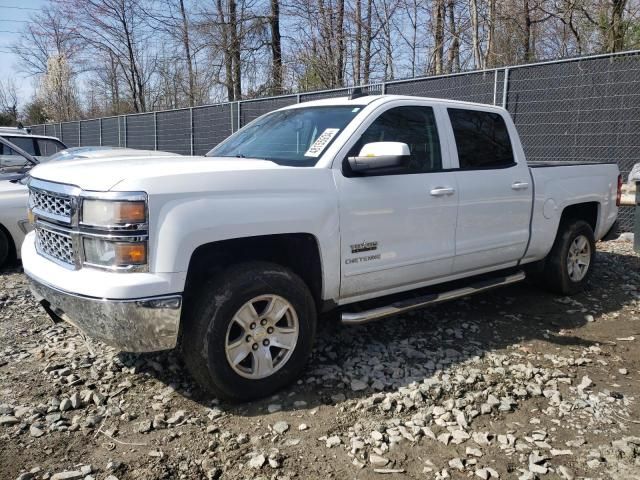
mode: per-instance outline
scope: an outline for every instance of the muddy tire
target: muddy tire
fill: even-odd
[[[250,262],[231,266],[204,284],[194,298],[183,319],[182,354],[189,370],[199,384],[218,398],[230,401],[246,401],[267,396],[296,380],[303,370],[310,355],[316,328],[316,310],[314,301],[306,284],[293,272],[278,265],[266,262]]]
[[[558,234],[551,251],[545,260],[541,278],[544,286],[552,292],[563,295],[574,295],[584,290],[592,274],[596,248],[593,230],[587,222],[575,219],[561,223]]]

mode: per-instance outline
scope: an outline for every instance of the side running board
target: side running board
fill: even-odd
[[[341,318],[342,323],[348,325],[356,325],[361,324],[406,312],[412,310],[422,308],[426,306],[468,296],[474,294],[522,281],[526,276],[523,271],[506,276],[488,279],[483,280],[465,287],[453,290],[395,302],[389,305],[364,311],[351,313],[347,312],[342,313]]]

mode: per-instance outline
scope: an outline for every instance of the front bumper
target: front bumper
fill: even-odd
[[[53,318],[57,317],[75,326],[91,337],[124,351],[135,352],[148,352],[174,348],[177,343],[182,303],[182,296],[178,294],[154,297],[131,299],[105,299],[83,296],[63,291],[45,284],[30,277],[32,293]]]

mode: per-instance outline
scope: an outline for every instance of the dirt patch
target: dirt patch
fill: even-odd
[[[523,284],[364,326],[346,328],[332,321],[322,324],[311,362],[301,381],[274,397],[244,405],[223,405],[203,394],[193,383],[177,356],[171,352],[153,355],[121,354],[101,344],[82,339],[72,327],[52,324],[28,294],[25,276],[17,269],[0,275],[0,478],[93,478],[97,479],[214,478],[234,479],[255,478],[515,478],[640,478],[640,282],[640,259],[626,241],[599,244],[596,269],[589,291],[573,298],[560,298]]]

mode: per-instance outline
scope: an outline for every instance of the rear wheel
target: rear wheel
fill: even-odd
[[[310,354],[316,325],[315,303],[305,283],[294,273],[280,266],[264,262],[251,262],[230,267],[206,284],[195,297],[193,307],[185,313],[182,345],[185,361],[194,378],[206,389],[218,397],[233,401],[243,401],[266,396],[292,382],[302,371]]]
[[[560,229],[551,251],[545,261],[542,277],[547,287],[553,292],[565,295],[571,295],[583,291],[592,273],[592,269],[595,257],[595,242],[593,230],[589,224],[582,220],[570,220],[561,224]]]

